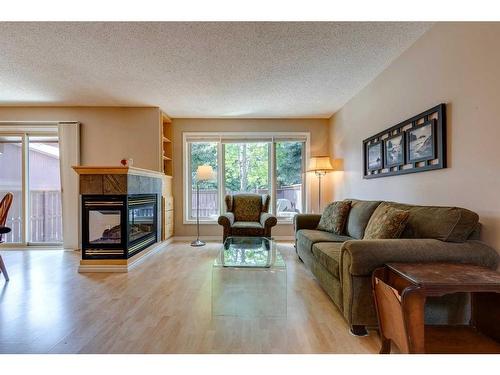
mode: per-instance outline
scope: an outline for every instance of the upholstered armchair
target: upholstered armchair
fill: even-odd
[[[234,195],[226,195],[225,199],[226,209],[226,213],[218,217],[218,223],[223,226],[223,240],[225,241],[228,236],[256,236],[271,237],[271,228],[277,224],[277,219],[273,214],[268,213],[270,201],[270,195],[248,194],[236,194]]]

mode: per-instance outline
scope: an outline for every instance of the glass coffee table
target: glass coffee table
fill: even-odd
[[[268,317],[286,317],[287,301],[287,279],[286,264],[274,241],[264,237],[228,237],[222,246],[218,255],[213,264],[212,271],[212,315],[217,316]]]

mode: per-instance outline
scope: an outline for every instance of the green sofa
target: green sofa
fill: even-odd
[[[366,335],[366,328],[378,325],[371,289],[371,274],[377,268],[389,262],[450,262],[469,263],[494,268],[498,267],[499,255],[494,249],[479,241],[480,225],[478,215],[466,209],[453,207],[422,206],[403,204],[393,202],[367,201],[349,199],[351,206],[343,234],[338,235],[316,229],[322,215],[315,214],[297,214],[294,220],[297,255],[311,271],[319,283],[342,313],[350,326],[351,332],[356,335]],[[363,240],[364,232],[370,218],[379,205],[386,205],[409,211],[410,215],[406,227],[399,239]],[[464,294],[447,296],[439,299],[430,300],[426,312],[426,320],[432,323],[458,323],[466,320],[465,311],[468,296]]]

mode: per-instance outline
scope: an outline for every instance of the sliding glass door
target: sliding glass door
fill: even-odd
[[[23,223],[23,137],[15,135],[2,136],[0,133],[0,200],[9,192],[13,193],[14,197],[12,204],[7,217],[6,226],[12,229],[4,238],[5,242],[19,244],[24,242]]]
[[[60,172],[59,153],[59,144],[57,136],[28,136],[29,143],[28,184],[29,195],[28,204],[29,208],[28,233],[28,243],[62,243],[62,217]]]
[[[6,236],[6,242],[13,244],[23,245],[58,244],[62,243],[62,215],[59,152],[58,132],[42,134],[33,133],[9,134],[3,134],[0,130],[0,199],[8,192],[12,192],[15,196],[9,212],[6,225],[12,229],[11,233]]]

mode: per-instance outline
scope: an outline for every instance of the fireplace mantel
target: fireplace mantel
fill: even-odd
[[[73,166],[72,168],[80,175],[105,175],[109,174],[114,175],[135,175],[151,177],[161,178],[165,175],[163,173],[156,171],[138,168],[125,166]]]
[[[94,195],[99,194],[108,195],[125,194],[161,194],[163,173],[155,171],[131,167],[115,166],[74,166],[73,168],[79,175],[79,189],[81,195],[90,194]]]

